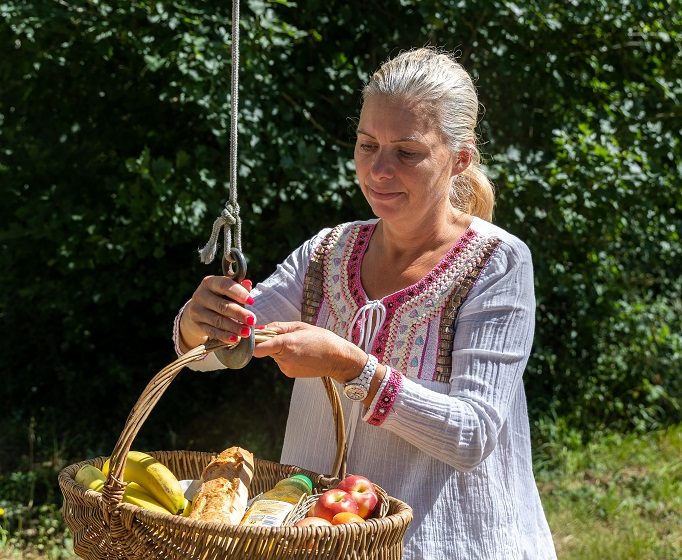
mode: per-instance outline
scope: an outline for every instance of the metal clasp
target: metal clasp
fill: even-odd
[[[252,358],[255,347],[255,335],[254,328],[251,326],[249,337],[243,337],[235,347],[229,348],[223,347],[218,349],[214,352],[219,361],[227,368],[232,369],[240,369],[246,366]],[[242,252],[238,249],[232,248],[229,253],[229,257],[224,257],[222,263],[223,274],[238,283],[245,279],[247,270],[247,264],[246,259]]]

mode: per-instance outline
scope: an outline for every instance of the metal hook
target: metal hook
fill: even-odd
[[[235,347],[229,348],[224,347],[218,349],[214,352],[219,361],[226,367],[230,369],[240,369],[246,366],[252,358],[255,347],[255,333],[253,328],[250,328],[250,335],[247,337],[243,337]],[[239,283],[246,278],[247,264],[246,259],[242,252],[236,248],[232,248],[229,253],[229,257],[224,257],[222,262],[223,274],[228,277]]]
[[[222,266],[223,274],[229,278],[231,278],[238,283],[245,279],[247,268],[247,262],[245,257],[239,249],[235,248],[231,248],[229,256],[223,257]]]

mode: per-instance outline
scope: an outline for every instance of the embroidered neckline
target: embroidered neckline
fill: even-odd
[[[444,382],[450,380],[454,329],[460,308],[500,243],[500,239],[478,231],[474,221],[442,259],[421,281],[378,300],[365,301],[367,297],[360,283],[359,272],[375,222],[341,223],[328,233],[312,254],[305,278],[302,316],[306,322],[327,327],[358,345],[361,324],[350,319],[360,308],[379,301],[386,312],[381,325],[373,335],[372,353],[383,363],[409,377]]]
[[[358,308],[370,301],[381,301],[388,308],[402,302],[408,297],[412,297],[425,292],[428,287],[452,265],[458,255],[477,235],[471,224],[445,254],[429,273],[415,283],[376,300],[372,300],[367,296],[361,281],[361,267],[372,235],[378,222],[360,225],[351,253],[351,257],[348,261],[347,270],[352,296]]]
[[[366,349],[382,360],[387,346],[391,339],[390,333],[393,323],[394,316],[398,309],[407,304],[411,306],[417,305],[420,298],[425,298],[424,305],[436,312],[435,303],[428,293],[433,292],[433,287],[446,275],[453,270],[459,258],[478,236],[477,232],[470,225],[467,229],[446,253],[436,266],[425,276],[417,282],[384,297],[378,300],[369,300],[361,282],[361,266],[372,234],[376,226],[376,222],[357,226],[355,238],[350,255],[346,263],[346,271],[350,295],[358,309],[370,301],[381,301],[386,309],[386,316],[382,326],[376,336],[372,349]],[[352,327],[352,341],[359,341],[360,329],[357,324]]]

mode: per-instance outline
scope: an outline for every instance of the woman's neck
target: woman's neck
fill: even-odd
[[[398,227],[383,220],[379,220],[362,262],[361,277],[366,294],[371,299],[379,299],[415,283],[431,271],[441,260],[454,243],[467,229],[471,222],[471,216],[453,209],[447,218],[439,221],[435,220],[413,228]]]
[[[399,262],[404,259],[416,259],[421,256],[441,252],[442,248],[447,247],[443,253],[453,244],[470,225],[471,217],[462,212],[451,207],[446,211],[442,213],[440,219],[426,220],[419,224],[392,224],[380,219],[373,240],[386,259]]]

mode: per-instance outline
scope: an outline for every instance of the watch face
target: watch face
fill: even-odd
[[[367,396],[368,392],[366,388],[361,385],[357,384],[349,384],[344,387],[344,392],[345,396],[351,400],[358,401],[364,400]]]

